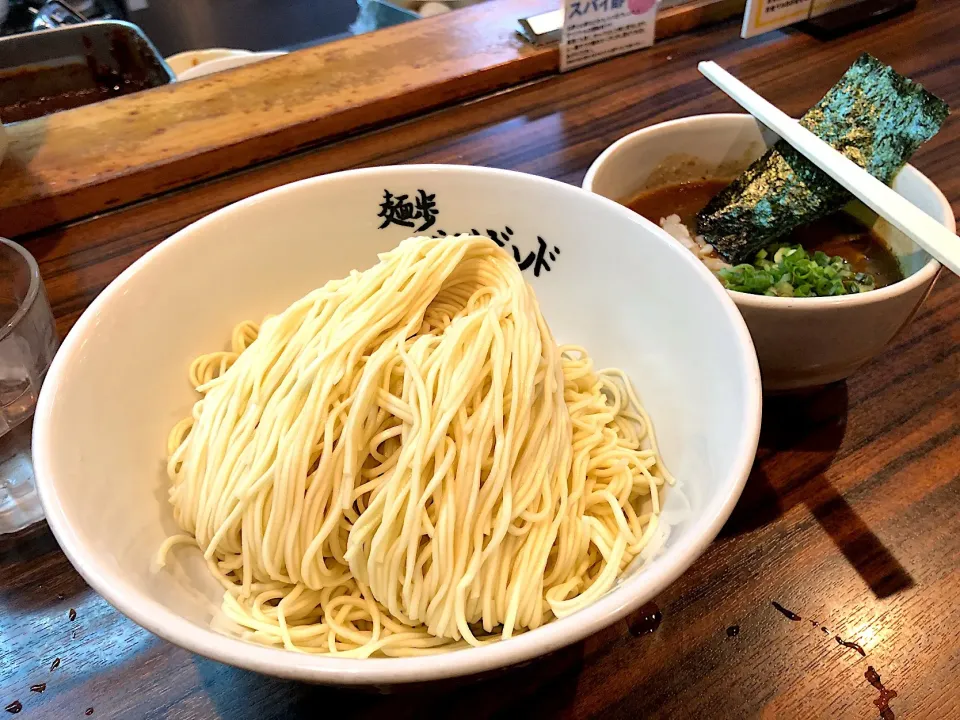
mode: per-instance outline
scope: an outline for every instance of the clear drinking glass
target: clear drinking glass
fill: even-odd
[[[31,454],[31,444],[33,416],[41,385],[58,346],[54,321],[35,258],[19,246],[0,237],[0,534],[16,532],[40,520],[44,516],[36,492]]]

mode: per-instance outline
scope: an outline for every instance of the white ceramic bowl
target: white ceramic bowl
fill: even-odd
[[[181,74],[210,61],[226,58],[251,55],[252,51],[240,49],[218,48],[212,48],[201,50],[190,50],[178,53],[166,58],[165,61],[180,80]]]
[[[730,292],[750,329],[760,363],[765,390],[788,390],[825,384],[846,378],[879,353],[911,318],[932,288],[941,265],[883,219],[876,219],[873,227],[897,256],[906,279],[890,286],[859,295],[824,298],[778,298]],[[582,188],[617,201],[626,201],[643,190],[665,184],[702,178],[732,176],[757,159],[777,138],[748,115],[720,114],[696,116],[654,125],[629,134],[606,149],[589,168]],[[933,183],[909,164],[897,175],[892,188],[949,229],[956,227],[950,204]]]
[[[287,54],[286,51],[279,51],[249,52],[245,51],[245,53],[213,58],[204,61],[177,74],[178,81],[185,81],[207,76],[227,70],[260,62]]]
[[[747,329],[730,298],[696,259],[644,219],[610,201],[558,182],[506,171],[450,166],[409,166],[350,171],[302,181],[239,202],[191,225],[145,255],[102,292],[72,329],[49,371],[35,415],[33,452],[39,490],[49,524],[66,554],[90,585],[126,616],[165,639],[213,659],[278,676],[332,684],[391,684],[479,673],[525,661],[574,642],[624,617],[679,576],[714,538],[736,503],[755,456],[761,409],[759,371]],[[558,341],[583,343],[600,364],[625,368],[652,417],[665,459],[681,486],[668,492],[664,518],[673,528],[662,553],[586,610],[507,641],[438,657],[361,660],[299,654],[246,643],[209,629],[222,594],[193,548],[181,547],[167,570],[150,572],[159,543],[177,530],[166,500],[165,443],[170,426],[188,413],[196,397],[186,378],[193,357],[226,344],[235,323],[277,311],[312,289],[355,268],[365,268],[427,221],[384,225],[384,191],[412,200],[425,191],[433,224],[425,232],[498,231],[517,251]],[[542,239],[547,265],[534,262]]]

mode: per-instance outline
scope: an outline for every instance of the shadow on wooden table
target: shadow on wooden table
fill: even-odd
[[[579,643],[527,664],[484,676],[366,691],[318,686],[268,677],[230,667],[196,656],[194,660],[202,686],[221,718],[255,718],[259,720],[317,718],[335,712],[339,718],[389,718],[393,720],[412,718],[454,718],[458,720],[477,718],[519,717],[528,720],[532,718],[562,718],[567,716],[577,688],[577,679],[587,653],[584,643]]]
[[[842,553],[877,597],[887,597],[912,586],[914,580],[828,479],[827,473],[845,436],[848,403],[847,386],[841,382],[805,393],[764,396],[763,422],[757,459],[739,503],[721,533],[726,536],[736,535],[768,525],[797,504],[805,504]]]

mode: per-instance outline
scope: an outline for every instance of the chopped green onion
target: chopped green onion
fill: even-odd
[[[757,253],[752,264],[742,264],[719,271],[718,276],[728,289],[747,293],[783,297],[812,297],[836,296],[864,292],[874,289],[874,278],[866,273],[855,273],[849,263],[839,256],[831,257],[818,250],[811,256],[799,245],[775,244]]]

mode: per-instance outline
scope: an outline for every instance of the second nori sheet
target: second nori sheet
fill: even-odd
[[[938,132],[949,112],[946,103],[865,52],[851,67],[840,80],[800,121],[802,125],[886,184],[890,184],[897,173],[919,146]],[[709,202],[697,217],[697,232],[705,237],[728,262],[737,263],[749,261],[754,253],[797,227],[836,212],[852,199],[852,195],[782,139]]]

